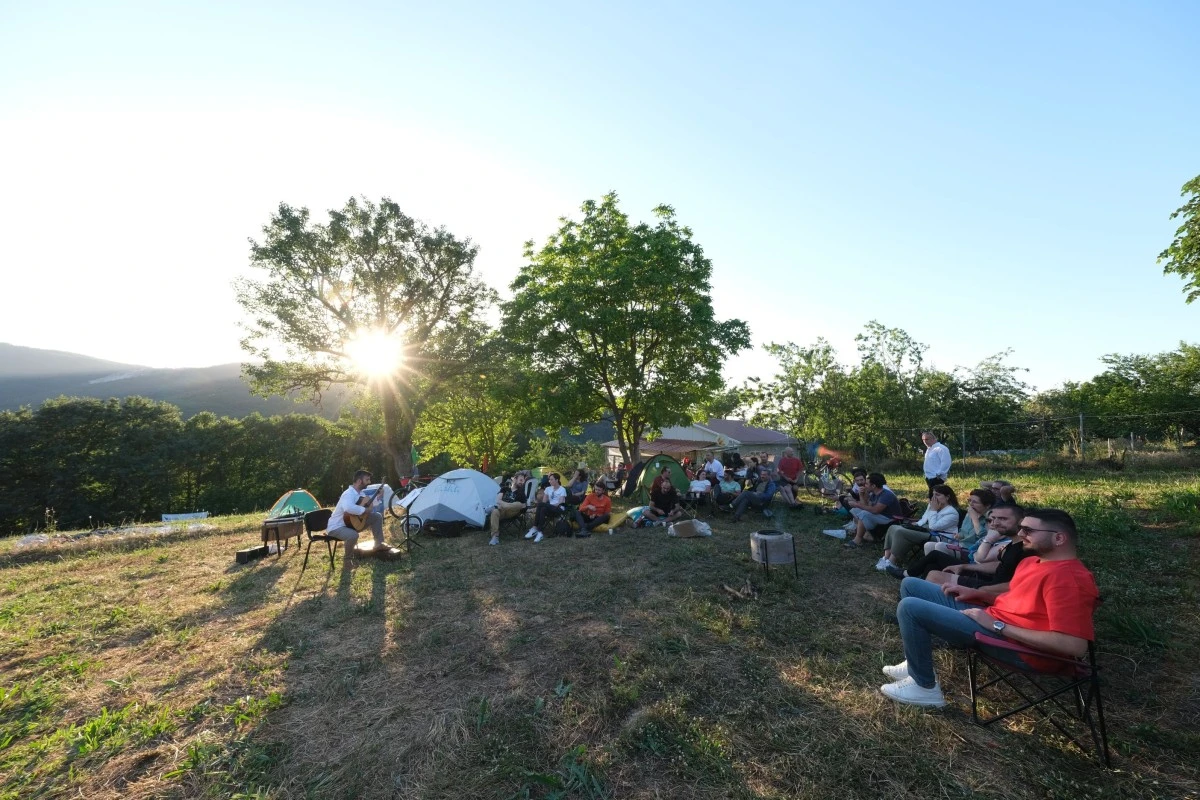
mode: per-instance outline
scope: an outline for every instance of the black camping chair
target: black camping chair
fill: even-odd
[[[1049,721],[1065,736],[1084,750],[1088,749],[1060,722],[1060,716],[1081,721],[1088,727],[1095,751],[1106,767],[1111,765],[1094,642],[1089,642],[1087,659],[1064,658],[981,633],[976,633],[976,644],[967,651],[973,719],[977,725],[985,726],[1021,712],[1032,709]],[[1000,698],[982,696],[985,691],[1001,683],[1024,701],[1014,707],[1000,711],[989,717],[980,716],[980,700],[1000,701]],[[1014,665],[993,655],[998,648],[1053,661],[1055,665],[1049,669],[1040,669],[1027,665]],[[1074,703],[1063,702],[1068,694]]]
[[[333,567],[335,551],[339,540],[327,533],[327,526],[333,510],[325,508],[312,511],[304,514],[304,522],[305,530],[309,540],[306,548],[305,559],[302,568],[302,574],[306,568],[310,550],[314,542],[321,541],[326,543],[329,555],[331,571]]]

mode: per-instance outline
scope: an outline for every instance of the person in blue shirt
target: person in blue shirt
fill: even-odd
[[[733,522],[738,523],[748,508],[753,507],[762,509],[763,516],[769,518],[773,515],[768,507],[778,488],[779,475],[774,471],[762,470],[757,483],[739,494],[733,505]]]
[[[857,548],[865,541],[874,541],[871,531],[882,526],[884,530],[895,521],[894,517],[900,516],[901,512],[898,498],[892,490],[886,486],[886,477],[878,472],[868,474],[866,498],[848,502],[850,512],[856,523],[855,538],[844,543],[844,547]]]

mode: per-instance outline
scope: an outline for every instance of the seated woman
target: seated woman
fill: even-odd
[[[586,471],[582,469],[578,469],[575,473],[571,483],[567,487],[567,505],[577,506],[581,503],[588,492],[589,486],[589,481]]]
[[[996,502],[991,490],[977,489],[972,491],[968,501],[967,513],[952,543],[932,541],[925,544],[925,555],[909,565],[903,574],[924,578],[930,571],[943,569],[948,566],[958,563],[970,563],[974,561],[974,554],[980,543],[987,534],[988,514]],[[891,570],[886,570],[895,575]]]
[[[727,470],[724,480],[723,478],[714,489],[714,499],[718,506],[730,505],[735,501],[742,490],[742,483],[737,479]]]
[[[921,545],[930,541],[951,541],[959,528],[959,512],[957,499],[952,489],[944,483],[933,487],[928,507],[925,512],[915,525],[899,524],[890,526],[885,536],[883,556],[875,566],[878,571],[887,571],[889,566],[898,570],[914,555],[920,551]]]
[[[958,532],[954,537],[954,541],[948,542],[932,541],[927,543],[924,549],[926,554],[937,551],[957,556],[959,561],[969,561],[968,554],[986,534],[988,513],[996,502],[996,498],[993,492],[987,489],[974,489],[970,494],[965,515]]]
[[[532,539],[536,543],[541,542],[544,537],[543,529],[547,519],[552,519],[562,515],[566,505],[567,489],[561,485],[561,476],[557,473],[550,473],[549,478],[549,485],[544,491],[544,501],[538,501],[534,524],[523,538]]]
[[[779,493],[787,505],[793,507],[802,505],[796,499],[795,492],[803,466],[791,447],[783,449],[782,456],[777,467],[781,479],[779,487]]]
[[[645,511],[645,517],[656,523],[668,523],[674,521],[683,515],[683,510],[679,503],[679,495],[671,480],[669,467],[663,469],[658,477],[654,479],[650,492],[650,504]]]

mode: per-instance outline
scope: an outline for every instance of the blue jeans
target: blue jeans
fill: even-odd
[[[739,494],[733,506],[734,517],[740,518],[746,511],[750,507],[766,509],[769,505],[772,499],[774,492],[767,496],[765,493],[759,494],[747,490]]]
[[[849,510],[853,517],[862,521],[866,530],[870,531],[881,526],[885,527],[896,523],[891,517],[873,513],[860,508],[853,508]]]
[[[953,646],[965,648],[975,645],[975,633],[982,632],[997,639],[1001,637],[963,614],[962,610],[974,606],[959,601],[943,593],[941,586],[917,578],[907,577],[901,583],[901,599],[896,612],[899,623],[909,675],[923,688],[932,688],[937,682],[933,667],[932,648],[932,637],[937,636]],[[988,653],[1015,664],[1022,663],[1014,652],[1003,650],[995,650]]]

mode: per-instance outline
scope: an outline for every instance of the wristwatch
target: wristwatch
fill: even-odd
[[[1002,634],[1007,624],[996,619],[993,623],[992,627],[993,631],[999,634]]]

